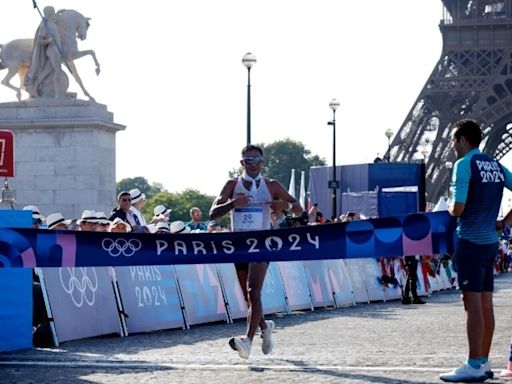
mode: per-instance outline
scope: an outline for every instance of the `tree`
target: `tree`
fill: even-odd
[[[143,207],[142,212],[147,221],[150,221],[153,216],[153,209],[158,205],[163,205],[172,210],[170,217],[170,221],[181,220],[185,222],[190,221],[189,209],[193,207],[199,207],[203,213],[203,221],[208,222],[208,213],[215,197],[209,195],[203,194],[197,190],[193,189],[187,189],[179,193],[171,193],[167,191],[162,191],[153,196],[152,198],[147,200]],[[220,221],[222,226],[227,227],[228,219],[227,217]]]
[[[307,189],[309,178],[309,168],[313,166],[319,166],[327,164],[325,160],[317,155],[312,155],[310,150],[306,149],[304,144],[300,142],[286,138],[269,144],[256,144],[262,148],[264,154],[265,162],[262,172],[270,177],[279,181],[287,188],[290,182],[291,170],[295,168],[295,174],[296,178],[295,183],[296,187],[295,196],[299,196],[300,179],[301,171],[305,171],[305,188]],[[242,173],[242,168],[231,170],[230,174],[231,178]]]
[[[160,192],[165,190],[161,183],[154,183],[150,185],[148,181],[143,177],[139,176],[132,178],[126,178],[119,181],[116,183],[117,194],[122,191],[130,191],[131,189],[138,188],[146,197],[146,199],[149,199]]]

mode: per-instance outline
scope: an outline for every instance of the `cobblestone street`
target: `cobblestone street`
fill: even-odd
[[[282,316],[271,316],[278,326],[274,335],[276,345],[272,354],[265,357],[261,352],[261,340],[255,339],[252,356],[248,361],[241,360],[227,343],[230,336],[244,333],[245,321],[239,320],[232,324],[214,324],[194,326],[189,330],[175,330],[130,336],[125,338],[109,337],[68,342],[55,349],[38,349],[0,354],[0,382],[5,383],[138,383],[338,383],[439,383],[438,374],[448,370],[464,361],[467,352],[463,312],[458,291],[454,290],[434,294],[427,298],[428,304],[403,306],[397,301],[371,304],[339,309],[325,309]],[[495,298],[496,328],[491,355],[491,359],[496,375],[506,365],[510,338],[512,334],[512,273],[497,277]],[[499,378],[487,381],[498,384]]]

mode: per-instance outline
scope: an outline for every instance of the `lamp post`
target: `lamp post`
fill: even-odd
[[[333,112],[333,119],[326,124],[333,126],[333,164],[332,179],[329,183],[329,187],[332,188],[332,215],[335,219],[337,216],[337,204],[336,206],[337,199],[336,197],[337,193],[337,189],[339,186],[336,176],[336,127],[335,114],[337,109],[339,108],[340,104],[336,99],[332,99],[329,106]]]
[[[388,149],[386,157],[386,160],[389,164],[390,160],[390,156],[391,142],[391,137],[392,137],[394,133],[393,130],[389,129],[388,128],[385,132],[385,135],[388,139]]]
[[[243,56],[242,61],[243,65],[247,68],[248,72],[247,95],[247,145],[251,144],[251,97],[250,99],[251,94],[250,89],[251,89],[250,80],[250,71],[252,67],[256,62],[256,56],[249,52]]]

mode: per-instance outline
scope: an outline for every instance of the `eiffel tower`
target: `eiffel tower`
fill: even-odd
[[[391,143],[385,158],[395,162],[425,162],[427,201],[434,204],[448,191],[451,174],[451,169],[456,156],[450,150],[449,137],[452,123],[462,118],[471,118],[480,123],[483,133],[482,151],[499,159],[512,149],[512,0],[443,0],[443,15],[440,25],[443,41],[442,54],[435,67],[397,134]]]

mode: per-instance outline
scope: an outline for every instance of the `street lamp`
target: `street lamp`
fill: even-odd
[[[391,140],[391,136],[392,137],[394,133],[393,130],[392,130],[388,128],[385,132],[385,135],[388,139],[388,149],[386,157],[387,162],[389,163],[390,161]]]
[[[337,191],[336,191],[339,186],[336,176],[336,127],[335,114],[337,109],[339,108],[340,104],[336,99],[332,99],[329,106],[333,112],[333,119],[326,124],[333,126],[333,164],[332,179],[329,183],[329,187],[332,188],[332,215],[335,219],[337,216],[337,207],[336,202],[337,198],[336,197]]]
[[[250,95],[251,97],[250,86],[251,88],[250,81],[250,72],[251,68],[256,62],[256,56],[249,52],[243,56],[242,60],[242,64],[247,68],[248,72],[247,95],[247,145],[251,144],[251,102]]]

